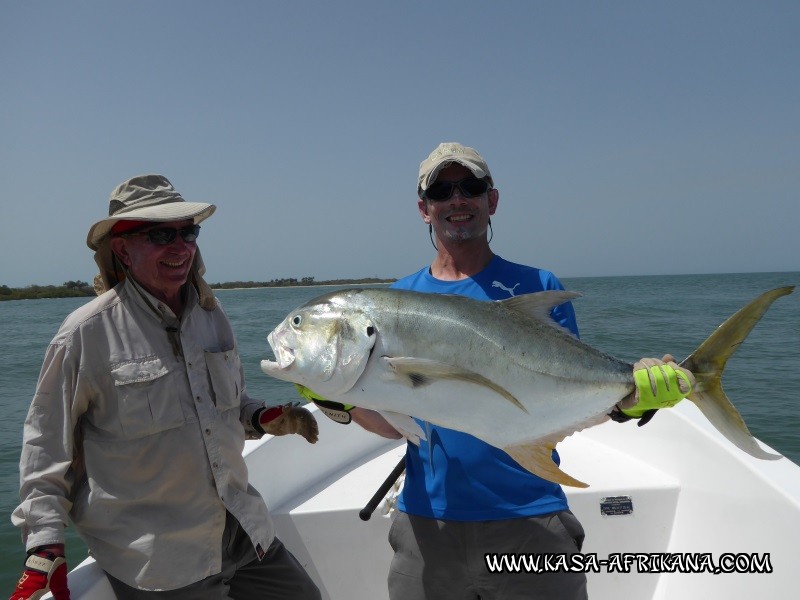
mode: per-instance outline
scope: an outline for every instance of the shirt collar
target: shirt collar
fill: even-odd
[[[179,319],[168,305],[151,294],[146,290],[128,274],[124,282],[125,286],[131,291],[131,295],[135,302],[143,308],[156,319],[169,323],[177,322]],[[198,295],[193,285],[185,284],[183,290],[185,297],[185,302],[184,315],[189,313],[199,301]]]

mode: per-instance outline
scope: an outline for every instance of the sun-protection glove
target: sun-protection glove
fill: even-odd
[[[350,412],[355,406],[327,400],[319,396],[308,388],[299,384],[295,384],[299,394],[307,400],[312,402],[317,405],[324,414],[337,423],[348,424],[353,420]]]
[[[285,405],[259,409],[253,416],[252,425],[259,433],[280,436],[290,434],[299,434],[312,444],[318,440],[318,427],[315,417],[305,408],[289,403]]]
[[[70,594],[67,584],[67,566],[65,558],[52,552],[35,549],[30,551],[24,564],[25,570],[9,600],[40,600],[48,591],[52,593],[55,600],[70,600]]]
[[[634,364],[633,374],[636,387],[635,398],[636,403],[631,408],[620,408],[620,412],[626,417],[640,419],[639,426],[644,425],[649,421],[658,409],[668,408],[673,406],[690,394],[695,384],[695,378],[691,372],[677,365],[671,355],[665,355],[663,360],[652,358],[644,358]]]

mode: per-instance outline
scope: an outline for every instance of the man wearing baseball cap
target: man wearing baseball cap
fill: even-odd
[[[391,600],[476,600],[480,598],[501,598],[505,600],[581,600],[587,597],[584,573],[490,573],[483,560],[486,553],[571,555],[580,551],[584,537],[582,526],[570,511],[561,486],[533,475],[513,460],[508,454],[467,434],[419,420],[427,438],[407,445],[405,479],[389,541],[395,552],[388,579]],[[486,161],[472,148],[453,142],[441,143],[420,165],[417,189],[419,212],[437,252],[431,264],[395,283],[392,287],[428,293],[457,294],[489,302],[523,294],[564,288],[550,271],[510,262],[493,253],[489,244],[492,234],[491,217],[498,210],[499,194]],[[664,362],[645,358],[633,367],[645,376],[637,379],[638,393],[612,412],[615,419],[641,418],[641,424],[658,409],[673,405],[690,392],[693,376],[664,356]],[[348,412],[350,417],[366,429],[387,437],[401,437],[379,413],[321,400],[327,411]],[[578,332],[573,306],[568,303],[553,309],[551,318],[577,336]],[[666,393],[654,393],[665,389],[654,382],[665,377],[673,384]]]
[[[317,423],[308,411],[288,405],[269,408],[247,395],[236,342],[228,319],[203,278],[203,265],[197,245],[200,224],[217,209],[211,204],[185,201],[164,176],[149,174],[126,180],[110,194],[109,216],[92,225],[86,238],[100,271],[94,282],[100,296],[69,315],[49,346],[25,425],[20,465],[21,501],[11,518],[21,529],[28,554],[24,573],[11,599],[39,598],[48,588],[57,600],[69,600],[63,530],[71,520],[120,599],[170,598],[192,600],[230,598],[319,599],[317,586],[277,538],[264,501],[250,485],[242,453],[245,438],[298,433],[313,444],[317,438]]]

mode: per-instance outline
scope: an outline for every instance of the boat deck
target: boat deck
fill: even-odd
[[[688,554],[687,559],[698,561],[706,553],[716,566],[724,553],[769,556],[773,574],[639,573],[634,563],[630,572],[611,572],[606,568],[588,574],[590,596],[593,600],[620,597],[662,600],[677,598],[761,598],[766,586],[787,585],[794,568],[793,541],[800,532],[800,469],[788,460],[764,461],[753,459],[734,448],[711,427],[693,405],[685,401],[675,412],[663,411],[645,429],[630,424],[607,423],[568,438],[559,447],[564,471],[590,484],[586,489],[566,488],[572,510],[581,519],[587,534],[583,554],[595,554],[599,562],[621,554],[633,555],[627,560],[647,560],[637,555],[656,555],[647,564],[669,568],[657,558]],[[403,454],[403,446],[381,441],[365,454],[341,461],[339,470],[329,464],[316,466],[324,474],[314,485],[280,504],[272,504],[280,536],[319,581],[324,581],[329,598],[386,598],[386,570],[392,554],[386,539],[392,519],[377,512],[369,522],[362,522],[357,514]],[[325,434],[361,437],[349,428],[325,426]],[[317,447],[306,454],[309,461],[318,456]],[[374,435],[361,442],[375,444]]]
[[[559,445],[562,470],[591,485],[585,489],[566,488],[572,510],[582,522],[587,534],[583,554],[594,554],[600,562],[628,552],[634,562],[631,572],[612,572],[610,567],[587,573],[591,600],[627,598],[662,600],[678,598],[713,600],[765,597],[794,598],[796,540],[800,538],[800,468],[789,460],[765,461],[750,458],[719,435],[689,401],[669,411],[662,411],[645,428],[609,422],[572,436]],[[392,553],[387,541],[391,518],[377,511],[367,523],[357,515],[403,455],[405,444],[377,437],[354,425],[342,426],[320,416],[320,441],[313,446],[294,436],[248,442],[245,451],[253,485],[262,493],[273,515],[279,535],[319,584],[325,598],[335,600],[378,600],[387,598],[386,575]],[[772,574],[639,573],[635,562],[650,554],[669,557],[710,555],[715,566],[726,552],[769,559]],[[74,600],[113,598],[104,577],[96,575],[96,566],[88,562],[79,566],[80,576],[69,575]]]

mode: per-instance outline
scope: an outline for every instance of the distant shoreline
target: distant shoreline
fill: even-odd
[[[365,282],[357,281],[345,281],[333,283],[323,282],[318,282],[311,284],[285,285],[256,286],[246,287],[215,287],[211,286],[214,291],[233,291],[251,289],[267,289],[272,288],[279,289],[303,287],[338,287],[344,285],[352,285],[356,286],[363,285],[378,285],[395,283],[395,279],[385,280]]]
[[[225,290],[301,287],[355,285],[388,284],[395,282],[395,278],[367,278],[315,281],[313,277],[305,277],[299,280],[291,278],[259,282],[250,281],[246,282],[239,281],[209,284],[214,291]],[[85,282],[79,281],[69,281],[60,286],[46,285],[33,285],[22,288],[13,288],[0,284],[0,301],[74,297],[92,297],[96,295],[92,286]]]
[[[356,278],[315,281],[313,277],[305,277],[299,280],[293,278],[273,280],[266,282],[258,282],[250,281],[246,282],[238,281],[222,283],[213,283],[209,284],[211,288],[215,290],[236,289],[252,289],[276,287],[278,288],[293,287],[329,286],[350,285],[387,284],[397,281],[395,278]]]
[[[305,277],[300,279],[290,278],[259,282],[250,281],[246,282],[239,281],[220,283],[213,283],[209,286],[216,291],[230,289],[234,290],[251,289],[324,286],[387,284],[394,283],[397,278],[353,278],[330,280],[316,281],[311,277]],[[74,297],[95,297],[94,287],[83,281],[71,281],[59,286],[50,286],[32,285],[21,288],[14,288],[4,285],[0,285],[0,301],[11,300]],[[560,278],[564,281],[599,278],[674,277],[684,277],[693,275],[706,277],[726,275],[738,275],[793,274],[799,271],[759,271],[750,272],[700,273],[643,275],[639,274],[616,275],[567,276]]]

